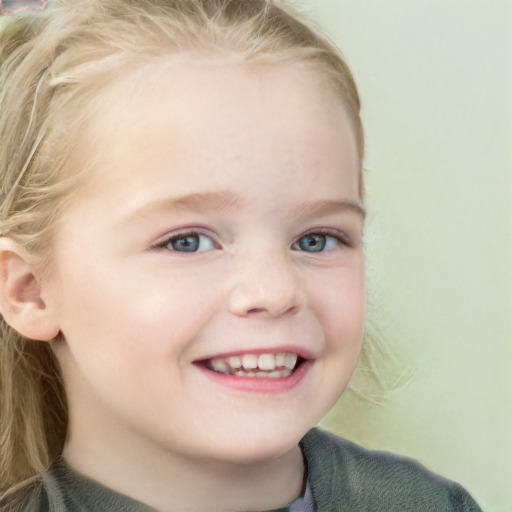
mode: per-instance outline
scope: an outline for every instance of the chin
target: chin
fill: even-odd
[[[301,429],[296,425],[267,426],[245,430],[243,435],[239,432],[225,439],[225,443],[218,443],[216,446],[216,455],[226,461],[238,464],[253,464],[271,461],[280,458],[298,446],[299,442],[309,429],[307,426]]]

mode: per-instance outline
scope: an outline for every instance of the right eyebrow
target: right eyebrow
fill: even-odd
[[[215,192],[209,192],[195,193],[182,196],[159,199],[149,202],[129,213],[126,217],[128,221],[139,217],[143,217],[161,211],[184,210],[192,210],[200,212],[217,211],[226,212],[240,210],[242,203],[242,199],[228,189]]]

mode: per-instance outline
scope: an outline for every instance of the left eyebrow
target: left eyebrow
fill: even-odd
[[[321,200],[302,204],[294,211],[294,216],[299,218],[312,217],[347,212],[351,212],[362,218],[364,220],[366,217],[366,211],[361,203],[348,200]]]

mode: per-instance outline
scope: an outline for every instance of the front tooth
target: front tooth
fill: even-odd
[[[259,369],[263,370],[272,371],[276,368],[276,363],[275,358],[273,354],[263,354],[259,356],[258,361],[258,365]]]
[[[289,353],[291,354],[286,354],[284,364],[285,367],[291,369],[289,370],[293,370],[296,364],[297,360],[297,354],[293,354]]]
[[[242,362],[244,369],[256,369],[258,366],[258,356],[253,354],[245,354],[242,359]]]
[[[242,367],[242,362],[239,356],[233,356],[229,358],[228,362],[230,367],[234,369],[238,369]]]
[[[227,364],[222,360],[218,359],[219,360],[212,360],[211,362],[211,366],[213,370],[218,372],[227,373],[229,372],[229,368]]]

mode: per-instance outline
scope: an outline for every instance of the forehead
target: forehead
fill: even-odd
[[[84,189],[99,193],[107,188],[111,191],[124,186],[128,175],[134,184],[132,197],[136,199],[140,188],[137,183],[146,181],[149,174],[154,181],[164,183],[172,174],[177,179],[185,173],[197,189],[197,176],[208,176],[211,185],[226,189],[233,183],[233,176],[222,171],[228,166],[238,168],[242,176],[273,172],[273,186],[284,189],[293,186],[283,169],[295,169],[298,178],[301,169],[350,169],[355,183],[358,179],[358,160],[353,131],[343,104],[325,78],[319,73],[297,65],[263,66],[221,65],[198,63],[163,65],[147,64],[131,71],[104,89],[95,100],[95,112],[81,133],[74,159],[78,166],[86,164],[93,169]],[[302,175],[303,179],[315,180],[314,172]]]

